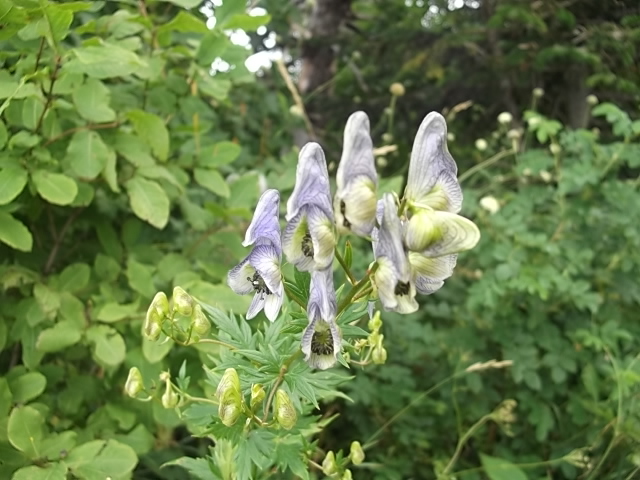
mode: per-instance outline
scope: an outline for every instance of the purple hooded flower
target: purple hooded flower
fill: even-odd
[[[300,271],[313,271],[327,268],[332,264],[336,242],[333,213],[330,195],[330,188],[326,161],[321,147],[316,143],[307,143],[300,152],[296,175],[296,182],[294,190],[288,201],[286,218],[288,222],[284,231],[282,241],[283,250],[287,258]]]
[[[264,192],[258,203],[251,223],[246,233],[243,246],[254,245],[251,253],[239,264],[229,272],[227,280],[228,284],[235,293],[244,295],[254,292],[254,297],[246,315],[246,319],[253,319],[262,309],[270,321],[274,321],[277,317],[283,303],[284,289],[280,267],[282,252],[280,240],[280,229],[278,220],[279,206],[279,194],[277,190],[271,189]]]

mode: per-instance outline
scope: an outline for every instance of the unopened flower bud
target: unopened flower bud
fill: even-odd
[[[143,336],[149,340],[154,341],[158,339],[162,331],[162,322],[165,318],[160,316],[152,303],[147,312],[146,318],[143,327]]]
[[[540,124],[541,120],[541,119],[539,116],[535,115],[530,117],[527,120],[528,125],[531,127],[535,127]]]
[[[278,424],[288,431],[297,423],[297,413],[288,394],[283,389],[278,389],[276,393],[275,406],[275,417]]]
[[[225,426],[230,427],[236,423],[242,412],[242,400],[240,392],[233,389],[228,389],[219,397],[218,414],[221,421]]]
[[[297,117],[303,117],[303,111],[301,107],[300,109],[300,106],[296,104],[293,104],[289,109],[290,114]]]
[[[586,97],[586,100],[589,105],[594,106],[598,104],[599,103],[599,99],[595,95],[591,94]]]
[[[382,135],[382,139],[384,143],[389,144],[393,142],[393,136],[391,133],[387,132]]]
[[[562,149],[559,144],[555,143],[552,143],[549,148],[552,154],[555,155],[559,155],[562,150]]]
[[[380,311],[376,311],[376,312],[370,320],[369,319],[368,326],[369,330],[372,332],[378,331],[382,326],[381,314]]]
[[[516,417],[514,411],[517,406],[516,400],[510,399],[505,399],[494,411],[491,415],[494,421],[498,423],[505,423],[503,424],[513,423],[516,421]]]
[[[362,57],[361,53],[358,51],[356,50],[352,52],[352,59],[356,61],[361,59]]]
[[[257,406],[264,400],[265,396],[265,390],[261,384],[254,384],[251,388],[251,394],[250,405],[251,409]]]
[[[406,246],[410,251],[419,252],[424,250],[433,243],[441,238],[443,233],[440,224],[436,223],[436,218],[432,210],[420,209],[418,212],[414,213],[406,225],[405,236],[405,242]]]
[[[159,316],[164,318],[168,317],[170,313],[169,304],[168,298],[164,292],[157,292],[152,301],[151,305],[156,311]]]
[[[347,469],[346,469],[343,474],[341,478],[341,480],[352,480],[353,478],[351,470]]]
[[[404,95],[405,93],[405,88],[403,84],[398,82],[394,82],[396,83],[391,84],[389,89],[391,94],[394,96],[399,97]]]
[[[217,387],[215,395],[219,400],[229,391],[233,391],[238,393],[239,396],[241,392],[240,385],[240,381],[237,372],[234,368],[229,368],[225,370],[225,371]]]
[[[178,286],[176,286],[173,291],[173,310],[181,315],[188,316],[192,315],[193,307],[193,299],[185,290]]]
[[[532,92],[534,97],[536,98],[540,98],[544,95],[544,91],[542,88],[538,87],[535,87]]]
[[[587,468],[591,465],[591,460],[589,456],[589,448],[580,448],[572,451],[568,454],[563,457],[563,460],[572,465],[579,468]]]
[[[551,173],[545,170],[541,170],[539,174],[541,178],[545,183],[549,183],[552,179],[552,177]]]
[[[504,125],[509,124],[512,122],[513,118],[512,114],[508,112],[503,112],[498,115],[497,119],[499,123]]]
[[[475,141],[475,145],[476,149],[480,151],[484,151],[488,148],[488,144],[486,140],[481,138]]]
[[[351,444],[349,457],[354,465],[359,465],[363,462],[365,458],[365,454],[359,441],[353,441]]]
[[[447,132],[447,139],[450,143],[451,142],[455,141],[455,134],[453,132],[449,132],[448,134]]]
[[[161,398],[161,403],[164,408],[169,409],[175,408],[178,404],[179,400],[177,393],[174,391],[173,386],[169,380],[166,380],[166,386],[165,391]]]
[[[330,476],[338,472],[338,468],[337,463],[335,457],[334,451],[329,451],[326,455],[322,463],[322,470],[325,475]]]
[[[382,156],[381,156],[376,159],[376,165],[380,168],[385,168],[387,165],[388,167],[388,161],[386,157]]]
[[[374,364],[379,364],[377,365],[383,364],[386,362],[387,358],[387,352],[385,348],[381,346],[375,346],[372,352],[372,360]]]
[[[527,177],[532,175],[532,171],[531,169],[527,167],[528,168],[523,169],[523,174],[526,178]]]
[[[200,337],[204,337],[210,332],[211,328],[211,324],[207,317],[204,314],[200,305],[199,304],[195,304],[192,315],[191,324],[193,331]]]
[[[479,203],[482,208],[492,214],[497,213],[500,209],[500,205],[498,201],[495,197],[491,196],[486,196],[481,199]]]
[[[507,133],[507,137],[512,140],[515,140],[519,139],[522,135],[522,131],[519,129],[510,129]]]
[[[369,335],[367,340],[369,345],[369,346],[373,347],[377,345],[381,345],[384,337],[384,335],[379,333],[379,331],[375,330],[369,334]]]
[[[136,367],[132,367],[129,372],[124,388],[125,393],[130,397],[135,398],[139,393],[143,391],[144,387],[143,380],[140,370]]]

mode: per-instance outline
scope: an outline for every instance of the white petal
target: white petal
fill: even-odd
[[[425,277],[434,280],[444,280],[450,277],[452,274],[457,261],[457,254],[447,255],[439,257],[428,257],[419,253],[413,252],[409,252],[409,261],[415,277]]]
[[[316,205],[324,210],[327,216],[333,219],[332,214],[332,208],[328,172],[324,154],[320,146],[317,143],[311,142],[305,145],[300,152],[296,173],[296,181],[294,189],[287,203],[287,209],[286,220],[289,221],[298,214],[299,210],[305,205]]]
[[[254,248],[248,258],[250,263],[255,269],[263,280],[271,292],[279,291],[282,282],[282,274],[280,268],[280,258],[277,251],[273,246],[267,245],[259,245]]]
[[[253,318],[263,309],[265,302],[265,293],[256,293],[253,298],[250,306],[248,310],[246,315],[246,319],[249,320]]]
[[[302,248],[303,238],[308,231],[308,224],[306,210],[303,209],[296,214],[287,224],[283,233],[282,240],[282,245],[283,251],[288,261],[301,271],[308,271],[312,270],[314,263],[313,257],[306,256]]]
[[[335,249],[337,240],[335,234],[333,220],[327,216],[323,210],[315,206],[311,205],[304,208],[307,212],[308,226],[314,250],[313,259],[314,263],[312,269],[325,269],[331,266],[334,258]]]
[[[280,244],[279,207],[279,192],[274,189],[269,189],[264,192],[260,198],[256,207],[252,221],[246,232],[245,239],[242,245],[246,247],[255,243],[260,239],[267,240],[268,243],[263,241],[259,243],[266,244],[271,243],[279,252],[281,251]]]
[[[397,214],[397,209],[392,195],[387,193],[383,196],[384,206],[384,210],[382,218],[382,223],[378,232],[378,240],[376,243],[375,255],[377,259],[381,257],[387,257],[396,270],[398,280],[404,282],[408,282],[410,278],[410,270],[407,258],[402,241],[402,229],[400,220]]]
[[[359,111],[352,114],[349,118],[345,127],[342,156],[336,174],[336,182],[338,191],[342,190],[355,178],[363,176],[373,183],[374,189],[377,185],[377,173],[375,167],[373,151],[373,146],[370,134],[370,128],[368,116],[363,112]]]
[[[457,174],[457,165],[448,151],[447,142],[447,125],[443,116],[435,112],[431,112],[424,119],[415,138],[411,154],[405,197],[411,201],[418,201],[432,189],[436,182],[439,175],[442,171],[448,171],[454,178]]]
[[[453,213],[434,211],[438,223],[441,236],[439,240],[434,241],[431,245],[421,252],[422,254],[433,257],[446,255],[460,252],[472,249],[478,242],[480,238],[480,233],[477,226],[470,220]]]
[[[282,292],[276,293],[275,292],[265,296],[264,312],[268,319],[272,322],[276,320],[280,311],[283,301]]]
[[[444,285],[444,281],[440,281],[431,279],[427,277],[422,276],[418,276],[415,280],[416,291],[421,294],[425,295],[429,295],[437,291]]]
[[[458,213],[462,206],[463,197],[460,185],[456,177],[449,171],[444,170],[439,174],[433,187],[424,195],[413,204],[416,205],[430,207],[436,210],[447,211],[454,213]]]
[[[256,270],[249,262],[249,257],[247,257],[238,265],[228,272],[227,281],[230,288],[236,293],[242,295],[250,293],[254,288],[250,279],[252,278]]]
[[[325,319],[335,318],[337,311],[337,304],[333,278],[333,272],[331,268],[311,272],[310,291],[308,306],[308,315],[310,318],[315,315]],[[315,311],[317,308],[317,314]]]
[[[376,186],[367,176],[360,176],[354,178],[347,183],[346,187],[337,191],[334,201],[334,212],[338,229],[343,233],[351,231],[356,234],[362,236],[366,236],[370,234],[375,224],[376,208]]]

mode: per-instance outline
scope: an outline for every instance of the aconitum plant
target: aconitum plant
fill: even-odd
[[[343,150],[336,176],[336,192],[332,195],[327,163],[321,146],[310,142],[300,150],[294,190],[288,199],[281,229],[279,191],[267,189],[259,200],[243,242],[249,254],[227,274],[227,284],[236,294],[253,296],[244,320],[235,318],[207,304],[205,299],[195,299],[179,286],[174,289],[172,302],[159,291],[149,309],[142,332],[152,341],[174,341],[181,345],[211,347],[205,369],[208,380],[196,389],[191,388],[183,366],[175,382],[168,371],[161,374],[159,387],[134,367],[124,389],[130,396],[147,401],[157,400],[166,408],[176,409],[195,434],[212,436],[218,449],[226,445],[233,454],[217,457],[207,465],[212,472],[233,470],[238,478],[259,478],[265,469],[289,469],[302,478],[309,478],[309,465],[345,480],[352,475],[347,466],[363,464],[365,446],[354,440],[349,455],[320,452],[308,442],[323,427],[311,414],[319,399],[344,395],[337,387],[350,379],[335,364],[362,366],[385,363],[388,356],[383,344],[382,310],[410,314],[420,308],[416,296],[436,293],[453,273],[458,253],[473,248],[481,238],[475,223],[459,215],[463,197],[457,178],[457,166],[447,148],[447,125],[441,114],[431,113],[423,120],[414,141],[405,191],[400,195],[386,192],[380,199],[368,116],[361,111],[351,115],[345,128]],[[349,241],[341,252],[338,246],[339,236],[356,235],[372,243],[371,262],[364,276],[358,280],[350,269],[353,256]],[[334,266],[344,270],[347,282],[338,288],[334,283]],[[282,268],[284,260],[295,267],[295,279],[284,278]],[[270,323],[248,322],[263,311]],[[217,416],[209,409],[208,404],[217,405]],[[296,452],[282,452],[283,444]],[[358,325],[365,319],[368,331]]]

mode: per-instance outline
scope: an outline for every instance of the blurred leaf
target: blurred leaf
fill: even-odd
[[[11,202],[14,199],[22,192],[27,182],[27,173],[22,167],[9,167],[0,169],[0,205],[4,205]]]
[[[69,321],[62,321],[47,329],[42,330],[38,336],[36,343],[36,349],[41,352],[46,353],[56,352],[64,349],[79,342],[82,336],[82,334],[76,323]]]
[[[18,404],[24,404],[40,396],[44,391],[46,387],[47,381],[45,376],[39,372],[29,372],[9,380],[9,384],[12,394],[13,401]]]
[[[16,471],[13,475],[12,480],[67,480],[68,467],[63,463],[52,463],[43,467],[33,466],[24,467]]]
[[[116,478],[125,478],[130,474],[136,465],[138,460],[136,455],[132,448],[114,440],[94,440],[79,446],[73,449],[65,460],[65,462],[74,473],[75,476],[82,480],[103,480],[109,477]]]
[[[517,466],[506,460],[482,454],[480,456],[484,469],[490,480],[527,480],[526,474],[519,468]]]
[[[103,122],[110,122],[116,119],[116,113],[109,107],[110,95],[109,90],[100,80],[89,78],[82,86],[73,91],[72,97],[79,114],[84,118],[92,122],[100,123]]]
[[[25,225],[20,221],[16,219],[8,213],[0,212],[0,241],[15,249],[27,252],[31,251],[33,243],[33,237]]]
[[[104,42],[102,45],[79,47],[70,50],[74,58],[64,64],[63,71],[70,73],[83,73],[90,77],[101,79],[127,76],[141,71],[148,66],[140,57],[133,52],[129,50],[112,43]]]
[[[139,136],[152,150],[159,160],[166,161],[168,156],[169,148],[169,134],[164,122],[161,118],[156,115],[139,110],[133,110],[128,112],[128,116],[133,125],[136,132]]]
[[[41,443],[44,436],[44,419],[41,413],[31,406],[18,406],[13,409],[9,417],[7,429],[8,440],[15,448],[24,453],[30,458],[36,458],[39,456]]]
[[[194,178],[199,184],[214,193],[224,198],[228,198],[230,194],[229,188],[221,174],[216,170],[197,168],[194,171]]]
[[[155,227],[161,229],[165,227],[169,218],[169,200],[165,192],[156,182],[135,176],[124,184],[127,189],[132,210],[140,218],[146,221]]]
[[[44,170],[36,170],[32,175],[32,179],[38,192],[42,198],[53,204],[64,206],[70,204],[77,195],[78,189],[76,182],[71,178],[63,174],[54,173]]]

